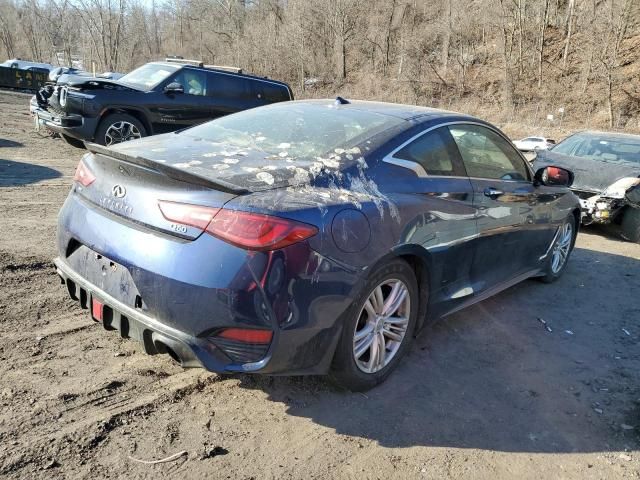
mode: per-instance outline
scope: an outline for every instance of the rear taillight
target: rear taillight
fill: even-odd
[[[169,221],[178,223],[183,225],[192,226],[200,229],[205,230],[219,209],[194,205],[165,201],[160,201],[158,204],[162,214]]]
[[[159,206],[164,217],[170,221],[200,228],[210,234],[239,247],[251,250],[267,251],[279,249],[304,240],[318,233],[318,229],[314,226],[290,220],[272,216],[240,211],[213,208],[170,202],[160,201]]]
[[[97,179],[84,163],[81,159],[75,171],[73,180],[79,183],[85,187],[87,187],[93,183]]]
[[[276,250],[304,240],[313,236],[318,232],[316,227],[290,220],[266,215],[230,210],[221,209],[206,229],[207,232],[228,242],[246,249],[257,250]]]
[[[215,335],[216,337],[250,344],[270,344],[272,337],[272,330],[256,329],[232,328],[226,328]]]

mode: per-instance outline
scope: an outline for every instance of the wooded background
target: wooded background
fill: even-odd
[[[245,71],[290,82],[298,97],[345,96],[443,107],[481,115],[500,123],[525,125],[527,130],[553,130],[563,126],[626,129],[640,132],[640,0],[176,0],[0,0],[0,56],[52,62],[56,52],[64,52],[65,63],[78,54],[87,68],[95,61],[99,70],[125,72],[148,61],[175,54],[209,63],[242,67]]]

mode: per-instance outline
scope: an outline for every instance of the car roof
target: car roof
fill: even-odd
[[[293,103],[302,103],[313,104],[342,109],[353,109],[390,116],[406,120],[430,120],[454,118],[457,120],[466,120],[485,124],[488,123],[472,116],[450,111],[415,105],[409,105],[392,103],[375,101],[357,100],[347,100],[348,103],[342,103],[336,99],[309,99],[305,100],[298,100]]]
[[[603,137],[623,139],[636,140],[640,140],[640,135],[627,133],[615,132],[598,131],[590,130],[586,130],[584,131],[576,132],[576,134],[581,135],[601,136]]]
[[[285,88],[289,88],[288,84],[284,82],[254,75],[232,72],[233,71],[219,69],[189,64],[185,63],[156,61],[158,62],[148,62],[152,64],[174,67],[178,67],[179,70],[184,68],[197,70],[201,71],[201,70],[243,78],[276,84]]]

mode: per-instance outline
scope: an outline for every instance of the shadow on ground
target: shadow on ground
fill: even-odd
[[[531,279],[497,296],[449,317],[426,329],[415,341],[411,352],[386,382],[365,394],[345,392],[318,378],[301,378],[240,376],[241,387],[263,390],[271,401],[286,403],[288,414],[308,418],[339,433],[369,439],[388,447],[435,446],[523,452],[587,452],[638,448],[640,425],[640,326],[637,321],[640,316],[640,262],[632,258],[577,248],[563,278],[549,286]],[[623,424],[636,425],[636,431],[621,428]],[[553,331],[547,331],[539,318],[544,319]]]
[[[612,240],[627,243],[634,244],[623,237],[622,233],[622,229],[620,225],[615,223],[611,224],[596,224],[595,223],[585,226],[581,226],[580,231],[584,233],[596,235]]]
[[[0,187],[7,187],[27,185],[33,183],[44,180],[52,179],[61,177],[61,173],[51,168],[32,164],[13,161],[0,158]]]
[[[24,146],[22,143],[11,140],[5,139],[0,138],[0,148],[18,147],[22,147]]]

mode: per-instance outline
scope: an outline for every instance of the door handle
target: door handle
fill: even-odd
[[[501,196],[505,193],[504,192],[493,187],[487,187],[484,191],[484,195],[490,198],[495,199]]]

